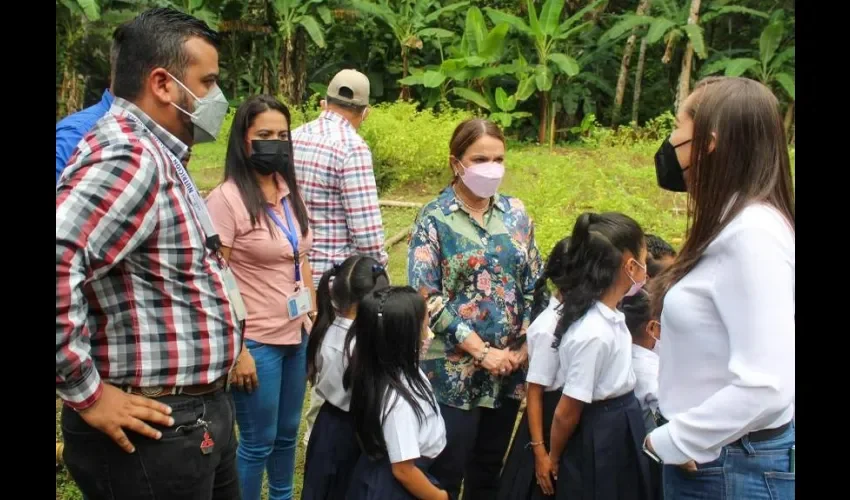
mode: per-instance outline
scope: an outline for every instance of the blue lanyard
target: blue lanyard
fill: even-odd
[[[293,249],[295,269],[295,276],[296,284],[301,284],[301,276],[298,234],[293,223],[291,213],[285,199],[281,201],[287,221],[287,226],[283,224],[271,208],[267,207],[267,212],[275,223],[281,230],[287,238]]]

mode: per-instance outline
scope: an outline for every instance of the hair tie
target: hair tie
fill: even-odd
[[[332,267],[332,274],[335,275],[338,273],[342,266],[342,264],[340,263],[334,263]]]
[[[379,264],[373,264],[372,268],[372,272],[376,274],[381,273],[385,271],[385,267],[383,265]]]
[[[388,289],[384,289],[378,292],[380,298],[378,312],[378,318],[383,318],[383,312],[384,306],[389,296]]]

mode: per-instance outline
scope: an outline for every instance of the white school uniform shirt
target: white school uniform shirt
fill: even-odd
[[[658,401],[657,397],[658,387],[659,365],[659,357],[656,353],[637,344],[632,344],[632,365],[636,376],[635,395],[643,411],[651,411],[654,415],[658,410]]]
[[[344,351],[345,338],[353,323],[353,320],[338,316],[329,327],[322,342],[317,358],[316,366],[317,372],[315,390],[324,400],[344,411],[349,411],[351,396],[351,391],[343,388],[343,375],[348,365],[348,359]],[[352,338],[351,349],[353,349],[355,342]]]
[[[747,207],[731,221],[709,245],[699,263],[667,292],[660,323],[664,337],[660,350],[659,399],[660,412],[670,422],[653,431],[649,438],[655,451],[665,463],[680,464],[692,460],[704,464],[719,457],[723,447],[754,431],[779,427],[793,419],[795,394],[795,233],[777,210],[757,202]]]
[[[624,314],[597,301],[584,316],[572,324],[564,335],[559,346],[559,358],[564,380],[563,394],[577,400],[588,403],[610,399],[627,394],[635,388],[636,378],[632,366],[632,338],[626,324]]]
[[[384,409],[383,435],[386,443],[388,456],[390,463],[397,463],[421,457],[436,458],[446,446],[446,433],[444,421],[435,400],[436,408],[432,408],[429,402],[414,395],[425,415],[421,425],[412,406],[394,390],[389,398],[389,410]],[[420,368],[419,373],[427,385],[429,391],[433,394],[432,386]]]
[[[560,363],[558,350],[552,347],[555,338],[554,334],[559,318],[558,308],[561,302],[552,296],[547,307],[530,325],[526,334],[528,347],[529,367],[526,382],[540,385],[545,387],[544,391],[549,392],[562,389],[564,381],[563,373],[560,369]]]

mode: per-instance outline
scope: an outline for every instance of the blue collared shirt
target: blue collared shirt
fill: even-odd
[[[109,111],[114,99],[112,94],[106,89],[99,103],[66,117],[56,124],[56,179],[57,185],[61,175],[80,140],[92,129],[99,119]]]

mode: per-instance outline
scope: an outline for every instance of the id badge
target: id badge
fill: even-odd
[[[287,300],[287,306],[289,319],[292,320],[304,315],[308,313],[312,308],[312,300],[311,295],[308,289],[303,288]]]
[[[226,293],[233,307],[234,313],[238,322],[245,320],[247,313],[243,300],[231,268],[228,267],[222,270],[222,276]]]

